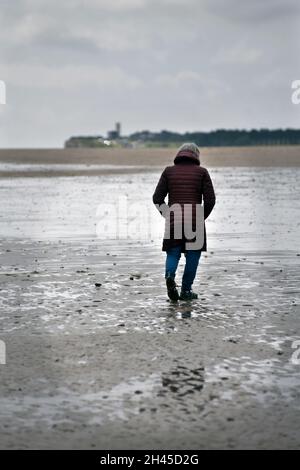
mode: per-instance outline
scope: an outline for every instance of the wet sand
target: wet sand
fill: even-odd
[[[199,294],[198,301],[171,303],[167,300],[163,281],[164,256],[161,250],[162,222],[152,206],[151,196],[159,175],[157,168],[141,172],[69,177],[2,177],[1,182],[2,210],[0,219],[1,251],[1,340],[5,340],[7,349],[7,365],[0,365],[0,447],[25,449],[82,448],[144,448],[177,449],[300,448],[300,365],[292,362],[293,342],[299,339],[299,258],[300,168],[211,167],[211,174],[216,188],[217,205],[208,222],[208,252],[203,254],[194,288]],[[99,239],[96,235],[98,205],[106,198],[112,199],[117,193],[128,194],[129,202],[142,201],[151,213],[151,226],[143,229],[144,239]]]
[[[121,172],[126,173],[133,171],[142,173],[163,167],[172,163],[176,149],[115,149],[110,149],[0,149],[0,177],[48,176],[78,176],[82,175],[91,176]],[[300,167],[300,146],[294,146],[274,146],[206,148],[201,149],[201,165],[210,167]]]

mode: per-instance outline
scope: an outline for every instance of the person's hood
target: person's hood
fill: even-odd
[[[200,165],[200,159],[198,154],[189,149],[181,149],[183,150],[179,150],[175,157],[174,162],[174,164],[185,163],[193,163],[199,165]]]

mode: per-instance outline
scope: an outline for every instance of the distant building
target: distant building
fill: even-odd
[[[108,139],[112,140],[119,139],[121,136],[121,124],[120,122],[116,122],[115,126],[115,130],[108,131],[108,135],[107,133]]]
[[[76,136],[69,138],[65,143],[65,148],[99,148],[107,146],[106,140],[101,136]]]

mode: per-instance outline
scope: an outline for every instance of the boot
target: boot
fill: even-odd
[[[181,290],[180,296],[180,300],[193,300],[198,299],[198,295],[191,290],[186,290],[188,291]]]
[[[175,301],[179,300],[179,296],[174,278],[172,276],[168,275],[166,278],[166,283],[168,296],[170,300]]]

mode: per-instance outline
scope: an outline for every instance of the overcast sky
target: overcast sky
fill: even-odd
[[[0,78],[7,83],[7,105],[0,105],[0,147],[60,147],[70,135],[105,134],[117,120],[121,121],[123,134],[145,129],[158,131],[164,129],[179,131],[208,130],[217,128],[300,127],[300,106],[291,103],[291,81],[300,78],[300,17],[299,0],[63,0],[0,0]]]

